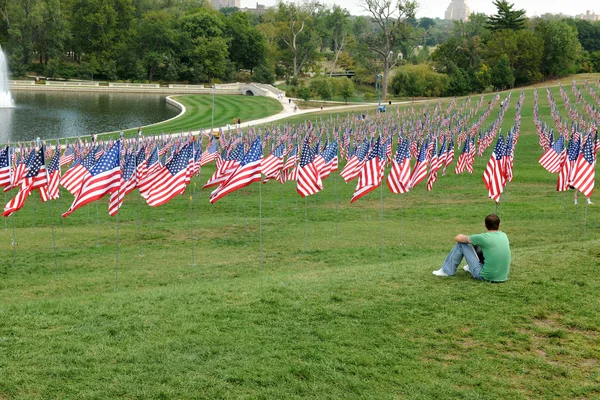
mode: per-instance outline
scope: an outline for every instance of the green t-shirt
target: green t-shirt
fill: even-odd
[[[503,231],[497,231],[493,232],[487,232],[480,234],[471,235],[470,240],[473,245],[480,245],[484,256],[484,264],[480,274],[485,280],[499,282],[506,281],[510,270],[510,266],[511,256],[508,237]]]

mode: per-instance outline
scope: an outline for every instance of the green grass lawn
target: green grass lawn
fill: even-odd
[[[59,214],[67,209],[72,198],[63,191],[64,198],[50,207],[31,195],[25,208],[0,225],[0,399],[179,398],[276,399],[528,399],[591,399],[600,397],[600,200],[590,207],[573,205],[573,194],[555,192],[556,178],[536,163],[541,153],[532,118],[533,91],[527,90],[523,109],[521,135],[515,151],[514,176],[498,208],[504,230],[511,240],[513,260],[509,282],[493,284],[472,280],[462,271],[452,278],[435,278],[430,271],[439,268],[457,233],[481,233],[485,214],[497,211],[480,179],[492,149],[475,162],[475,174],[441,176],[430,193],[422,185],[400,197],[379,189],[350,205],[355,182],[345,185],[336,173],[324,181],[325,190],[305,201],[296,194],[293,183],[254,185],[209,205],[209,192],[198,190],[215,168],[204,167],[196,189],[191,183],[186,194],[155,210],[141,204],[138,194],[127,196],[119,219],[118,291],[116,285],[115,259],[117,222],[106,215],[107,199],[85,207],[61,222]],[[512,126],[518,94],[515,90],[503,124],[503,133]],[[544,88],[539,91],[540,116],[552,125]],[[53,255],[52,224],[56,235],[58,275]],[[552,89],[561,113],[567,116],[557,88]],[[11,245],[13,225],[17,244],[15,254]],[[572,101],[570,82],[563,82]],[[330,118],[324,113],[307,119]]]
[[[217,127],[232,124],[234,118],[239,119],[243,122],[262,118],[279,113],[282,109],[280,102],[275,99],[267,97],[227,95],[216,95],[214,99],[214,126]],[[182,95],[172,97],[184,105],[187,111],[184,115],[174,120],[147,127],[143,129],[144,134],[177,133],[182,131],[186,133],[191,130],[210,129],[212,125],[212,95]],[[137,134],[137,129],[132,129],[125,132],[128,136]]]

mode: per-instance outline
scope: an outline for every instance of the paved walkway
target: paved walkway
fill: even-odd
[[[320,112],[341,111],[350,111],[357,108],[363,108],[366,106],[378,107],[378,103],[363,103],[345,104],[338,106],[320,108],[300,109],[295,110],[296,105],[295,100],[287,97],[283,97],[278,99],[282,105],[283,109],[280,113],[263,118],[260,119],[243,122],[239,125],[228,125],[220,127],[215,127],[212,132],[217,132],[221,130],[225,131],[230,129],[243,128],[270,123],[287,118],[295,116]],[[392,105],[410,104],[412,101],[405,101],[403,102],[393,102]],[[201,133],[201,131],[192,131],[193,136]],[[430,101],[432,100],[418,100],[414,103]],[[210,132],[210,129],[209,129],[204,132]]]

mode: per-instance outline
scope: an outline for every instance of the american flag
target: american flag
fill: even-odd
[[[574,168],[575,163],[579,156],[580,150],[580,137],[572,136],[569,142],[567,152],[564,156],[561,162],[561,166],[557,182],[557,191],[567,191],[570,187],[572,185]]]
[[[453,162],[454,158],[454,141],[452,136],[451,135],[447,148],[447,154],[445,160],[443,172],[443,174],[441,175],[445,176],[447,167]]]
[[[61,167],[70,163],[74,161],[75,156],[75,152],[73,147],[72,146],[67,144],[67,146],[64,153],[63,154],[60,158],[60,165]]]
[[[382,179],[382,163],[385,164],[385,145],[381,145],[381,138],[380,135],[371,150],[359,173],[359,179],[352,198],[351,203],[359,199],[378,187],[381,183]]]
[[[285,143],[282,143],[274,149],[272,153],[262,160],[261,169],[266,178],[264,183],[271,179],[278,179],[282,169],[283,165],[283,158],[285,154]]]
[[[95,153],[96,155],[96,147],[92,147],[86,156],[81,162],[74,165],[63,175],[60,181],[61,185],[66,188],[69,192],[75,196],[80,187],[83,180],[90,176],[90,171],[96,163]]]
[[[232,192],[238,190],[255,182],[260,182],[261,178],[262,147],[260,137],[257,137],[247,152],[242,159],[237,169],[231,174],[227,180],[211,193],[210,199],[210,203],[213,204],[220,199]]]
[[[121,178],[120,163],[120,156],[121,140],[118,140],[93,166],[83,180],[78,191],[77,190],[72,206],[62,215],[64,219],[79,208],[119,189],[119,183]]]
[[[594,151],[594,145],[592,136],[589,134],[577,161],[574,167],[573,180],[572,186],[581,191],[586,197],[590,197],[592,194],[594,189],[595,171],[595,167],[596,161]]]
[[[158,172],[154,180],[150,191],[146,200],[149,205],[153,207],[159,206],[166,203],[176,196],[185,193],[186,186],[187,170],[189,162],[193,157],[193,149],[191,145],[187,144],[163,167]]]
[[[300,164],[297,168],[297,174],[296,178],[297,184],[297,192],[303,197],[315,194],[323,189],[321,177],[314,164],[314,155],[308,143],[308,140],[305,140],[303,145],[302,152],[300,159]]]
[[[560,169],[560,163],[564,150],[564,137],[561,135],[540,158],[538,161],[545,169],[552,173],[557,173]]]
[[[11,167],[9,159],[9,147],[7,146],[6,148],[0,151],[0,187],[10,186],[11,181]]]
[[[284,170],[284,171],[292,168],[295,167],[296,163],[298,159],[298,146],[299,145],[295,144],[292,149],[289,153],[287,157],[287,159],[282,169]]]
[[[437,180],[437,175],[438,171],[444,163],[446,155],[446,151],[445,147],[446,145],[445,141],[444,141],[438,153],[438,143],[436,138],[435,148],[434,146],[434,152],[430,162],[430,168],[428,176],[427,185],[427,189],[428,191],[432,190],[433,185]]]
[[[58,143],[57,143],[55,151],[48,168],[48,187],[47,189],[48,197],[53,200],[59,198],[59,184],[61,171],[60,168],[60,147]]]
[[[427,160],[428,146],[426,142],[424,142],[421,147],[416,163],[413,170],[409,185],[411,189],[417,185],[425,178],[427,174],[427,170],[428,162]]]
[[[459,174],[465,171],[470,151],[470,138],[471,137],[467,136],[461,153],[459,156],[455,169],[454,173]]]
[[[392,163],[392,167],[387,179],[387,184],[389,189],[392,193],[399,194],[408,192],[410,188],[409,184],[411,172],[409,146],[409,142],[405,139],[401,139],[401,141],[398,145],[396,156]]]
[[[329,176],[331,172],[338,170],[338,143],[336,139],[323,151],[322,155],[324,162],[324,164],[320,171],[321,179],[325,179]]]
[[[514,158],[513,154],[514,142],[514,135],[510,132],[509,132],[506,139],[505,149],[503,157],[503,179],[512,182],[513,178],[513,164]]]
[[[350,159],[340,174],[345,181],[347,183],[352,180],[359,176],[360,172],[371,147],[370,143],[366,138],[362,145],[355,154],[356,158],[352,157]]]
[[[145,147],[143,146],[138,150],[137,154],[136,159],[136,186],[139,186],[139,184],[143,178],[144,178],[147,171],[147,165],[145,157]]]
[[[25,178],[26,173],[27,175],[29,165],[35,156],[35,148],[24,159],[20,157],[16,159],[16,164],[14,169],[12,173],[11,185],[5,186],[4,191],[6,192],[15,188],[21,185]],[[23,154],[25,150],[21,148],[21,154]]]
[[[203,189],[206,188],[219,185],[227,180],[232,173],[236,170],[244,156],[244,143],[240,143],[227,157],[218,167],[215,172],[203,187]]]
[[[122,204],[124,197],[136,188],[136,156],[133,152],[125,155],[126,160],[123,169],[119,185],[119,189],[111,193],[109,204],[108,212],[111,217],[117,214]]]
[[[219,142],[211,138],[211,142],[205,152],[203,152],[200,161],[200,166],[203,166],[217,159],[219,155],[218,150]]]
[[[18,193],[14,198],[9,201],[4,208],[3,216],[8,217],[23,207],[26,199],[34,189],[39,189],[41,200],[44,202],[48,200],[46,189],[48,183],[47,174],[45,163],[44,150],[42,146],[29,161],[28,170],[25,176]]]
[[[138,188],[141,195],[146,199],[148,195],[151,190],[156,176],[162,167],[159,161],[158,148],[154,146],[154,148],[148,157],[138,180]]]
[[[502,160],[504,153],[504,140],[502,134],[500,134],[497,141],[496,145],[484,172],[483,177],[484,184],[488,188],[489,196],[498,203],[501,194],[503,190],[503,181]]]

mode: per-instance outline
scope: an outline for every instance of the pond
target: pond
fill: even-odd
[[[87,135],[147,125],[166,120],[179,114],[180,110],[176,107],[167,103],[165,95],[137,93],[109,93],[66,91],[23,91],[13,90],[12,95],[15,102],[15,109],[0,109],[0,143],[32,140],[38,137],[45,139],[52,139]]]

